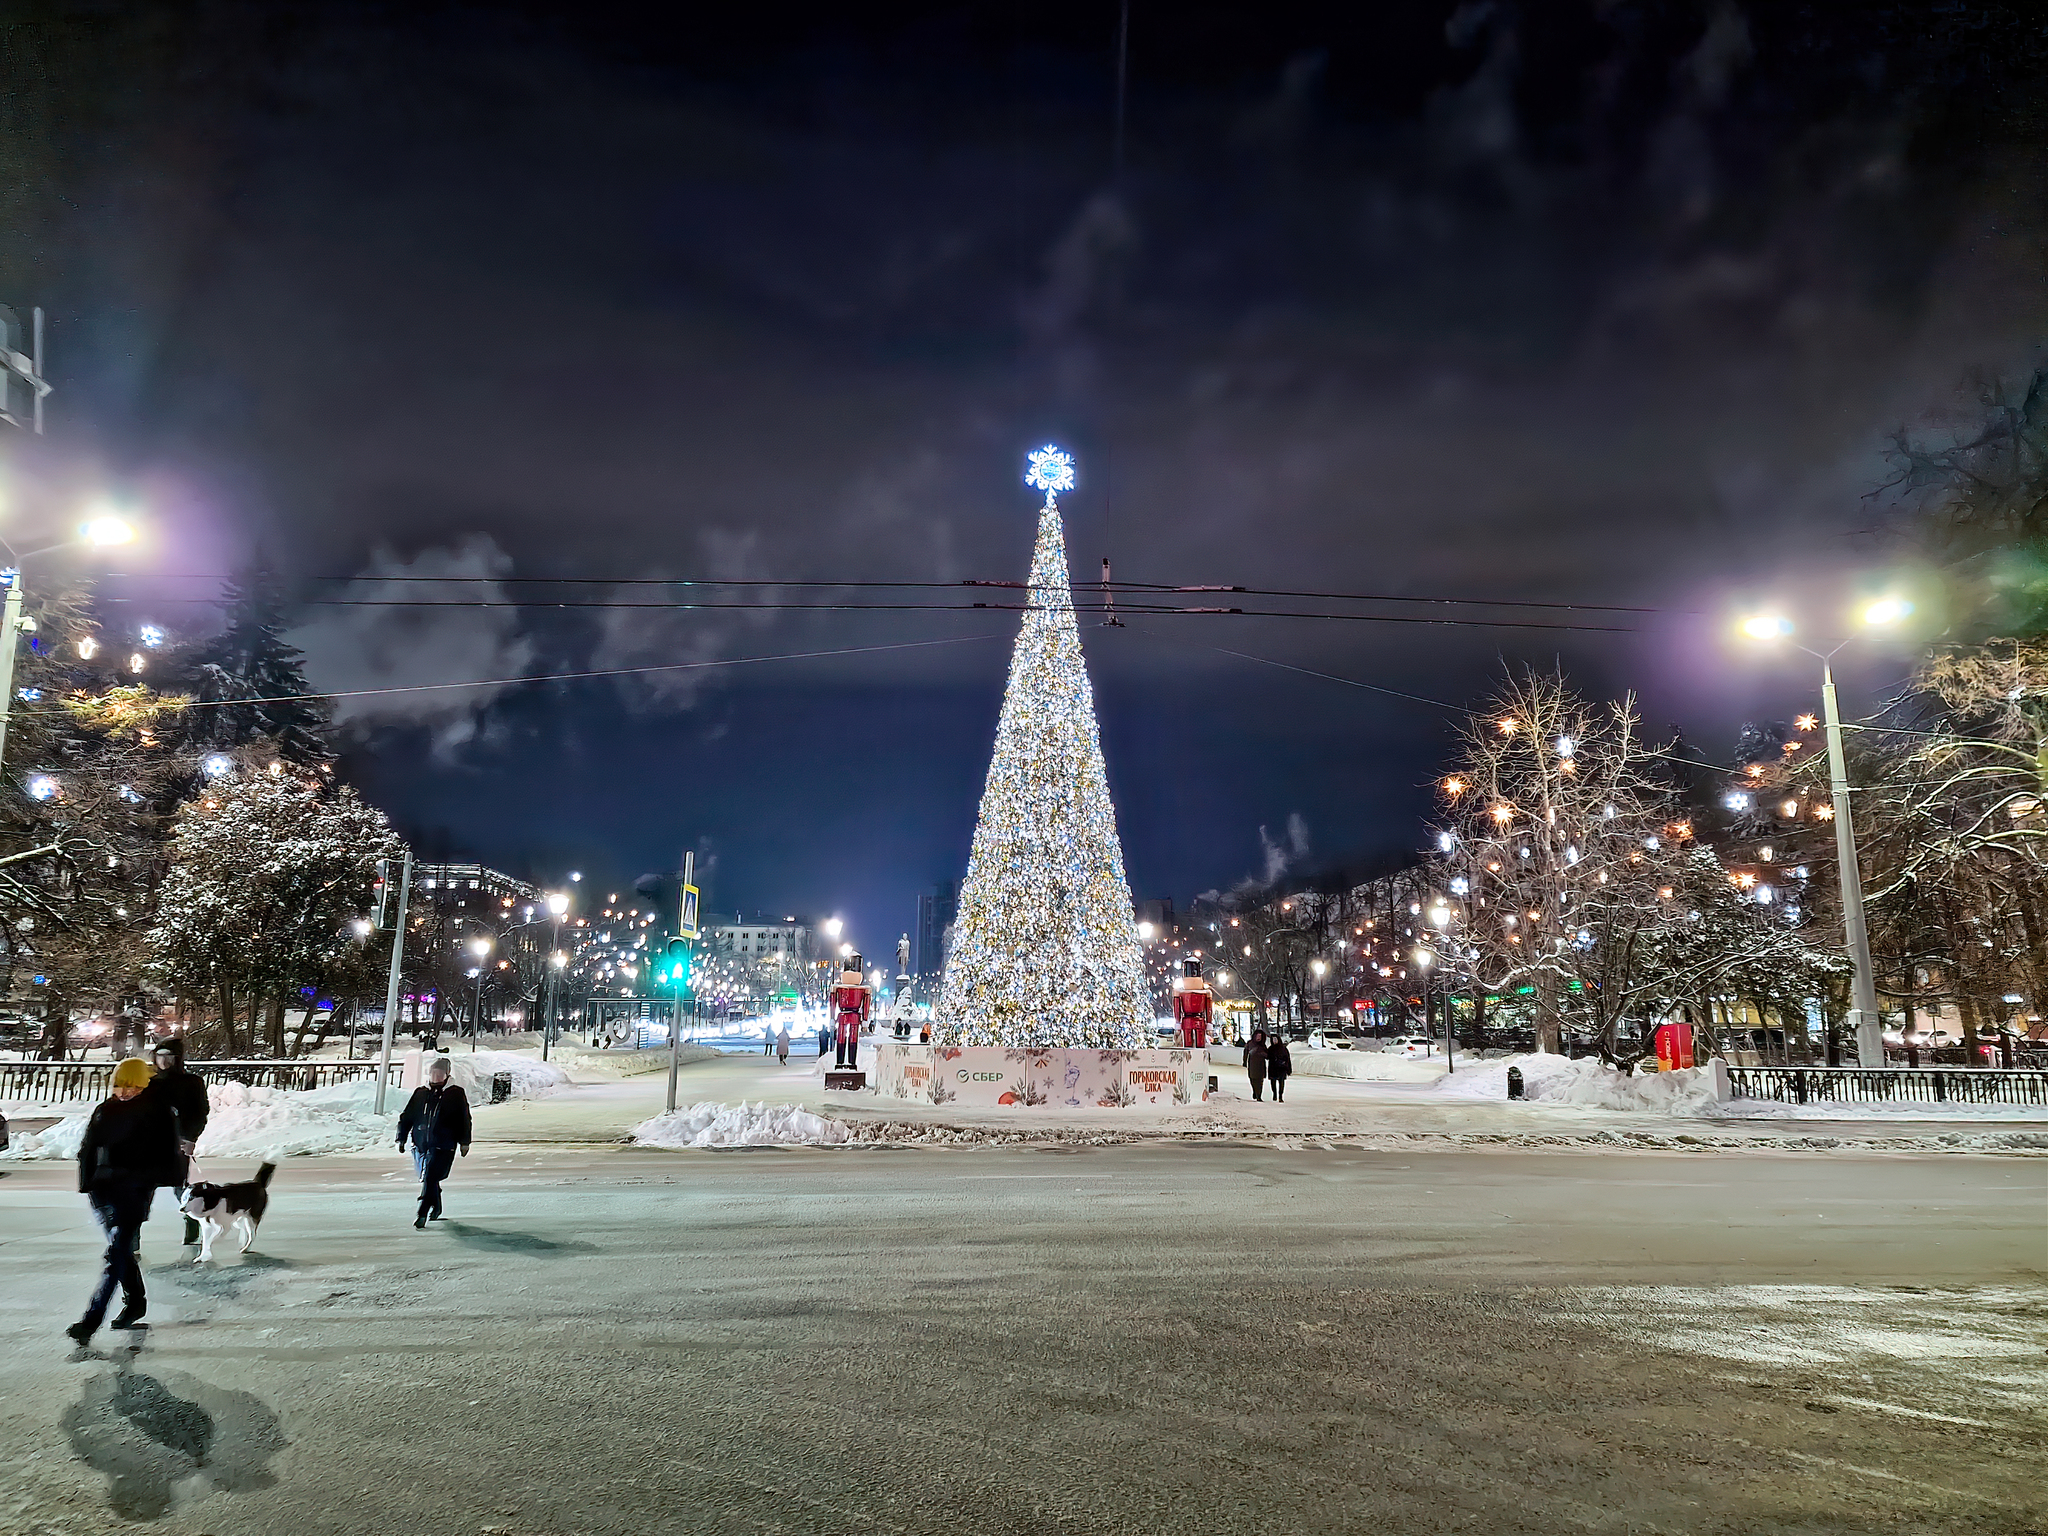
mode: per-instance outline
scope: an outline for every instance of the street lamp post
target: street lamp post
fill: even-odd
[[[1832,674],[1832,658],[1857,638],[1851,635],[1825,654],[1794,642],[1796,648],[1819,660],[1822,666],[1822,697],[1840,890],[1846,943],[1852,964],[1850,1023],[1856,1037],[1859,1066],[1882,1067],[1885,1063],[1882,1026],[1866,922],[1852,807],[1836,688]],[[1868,605],[1861,618],[1870,627],[1890,626],[1911,615],[1914,605],[1902,599],[1887,598]],[[1752,640],[1771,641],[1789,638],[1795,630],[1791,621],[1778,615],[1749,618],[1740,628]]]
[[[477,967],[472,973],[476,980],[476,989],[471,1028],[473,1054],[478,1050],[482,1018],[482,996],[485,972],[484,961],[492,947],[492,939],[480,936],[470,941],[470,947],[477,960]]]
[[[1454,1023],[1452,1015],[1452,1001],[1446,982],[1437,990],[1444,1032],[1446,1073],[1454,1072]],[[1450,908],[1439,900],[1428,911],[1429,922],[1438,930],[1438,952],[1445,950],[1449,943],[1448,929],[1452,916]],[[1425,959],[1425,988],[1430,985],[1429,966]],[[1419,951],[1418,959],[1430,952]]]
[[[560,933],[561,923],[570,906],[570,899],[566,893],[557,892],[547,895],[546,904],[553,919],[552,938],[547,980],[547,992],[542,1044],[542,1061],[547,1060],[557,1026],[557,989],[559,976],[566,963],[566,958],[560,951]]]

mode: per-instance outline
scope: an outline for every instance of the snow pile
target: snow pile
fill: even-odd
[[[310,1091],[291,1091],[226,1083],[209,1085],[210,1115],[196,1152],[201,1161],[216,1157],[269,1159],[361,1150],[396,1142],[396,1113],[379,1116],[374,1112],[375,1083],[359,1082]],[[386,1103],[402,1102],[392,1093]]]
[[[1711,1116],[1722,1109],[1716,1098],[1709,1068],[1628,1075],[1593,1058],[1572,1059],[1556,1054],[1523,1054],[1460,1066],[1433,1086],[1432,1093],[1453,1098],[1507,1101],[1508,1069],[1518,1067],[1523,1075],[1525,1100],[1555,1105],[1688,1116]]]
[[[458,1051],[445,1054],[449,1062],[451,1082],[463,1088],[472,1105],[489,1105],[492,1079],[498,1073],[510,1073],[512,1078],[512,1096],[516,1098],[537,1097],[554,1088],[568,1085],[571,1080],[567,1072],[551,1062],[542,1062],[535,1056],[507,1051],[480,1050],[473,1052]]]
[[[360,1082],[307,1092],[219,1083],[209,1085],[210,1116],[196,1153],[203,1165],[210,1158],[277,1160],[287,1157],[362,1150],[396,1142],[396,1114],[376,1115],[373,1083]],[[37,1135],[19,1136],[4,1157],[22,1160],[75,1159],[90,1116],[70,1115]]]
[[[633,1128],[632,1139],[641,1145],[674,1149],[839,1144],[852,1140],[851,1129],[842,1122],[826,1118],[793,1105],[748,1104],[743,1101],[737,1106],[706,1102],[655,1117]]]

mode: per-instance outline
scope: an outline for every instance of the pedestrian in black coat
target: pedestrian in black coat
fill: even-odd
[[[1244,1063],[1254,1100],[1261,1101],[1268,1061],[1268,1038],[1264,1030],[1255,1030],[1244,1050]]]
[[[141,1226],[147,1219],[156,1187],[179,1185],[185,1175],[175,1119],[165,1099],[146,1093],[152,1069],[138,1057],[120,1062],[113,1075],[113,1095],[94,1109],[78,1152],[79,1184],[107,1238],[102,1274],[81,1320],[65,1331],[80,1346],[87,1344],[100,1325],[117,1286],[124,1304],[111,1325],[119,1330],[135,1327],[146,1313],[147,1297],[136,1252]]]
[[[416,1089],[401,1114],[398,1127],[398,1146],[404,1150],[410,1140],[413,1163],[422,1184],[415,1229],[443,1217],[441,1184],[452,1168],[457,1149],[466,1157],[472,1136],[471,1110],[463,1089],[449,1082],[450,1064],[444,1056],[431,1063],[427,1083]]]
[[[144,1093],[163,1100],[171,1109],[187,1168],[177,1187],[176,1194],[181,1206],[191,1179],[189,1165],[208,1120],[210,1107],[205,1080],[185,1067],[185,1040],[175,1035],[160,1040],[152,1050],[157,1071]],[[188,1246],[200,1243],[199,1224],[188,1215],[183,1218],[183,1243]]]
[[[1283,1102],[1285,1082],[1292,1072],[1291,1049],[1284,1038],[1276,1034],[1268,1044],[1266,1070],[1270,1081],[1275,1102]]]

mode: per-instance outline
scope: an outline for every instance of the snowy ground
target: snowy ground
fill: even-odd
[[[144,1232],[153,1327],[73,1351],[61,1336],[89,1283],[99,1241],[62,1165],[0,1168],[1,1532],[66,1536],[144,1529],[168,1536],[642,1536],[652,1532],[1005,1536],[1018,1532],[1387,1533],[1912,1533],[2005,1536],[2038,1529],[2048,1410],[2040,1236],[2048,1163],[2013,1158],[1529,1155],[1242,1141],[1069,1148],[774,1149],[701,1154],[503,1143],[456,1166],[445,1224],[411,1228],[412,1182],[396,1159],[306,1158],[282,1166],[255,1250],[195,1268],[161,1215]],[[501,1124],[562,1105],[558,1095],[500,1108]]]
[[[1715,1104],[1702,1073],[1624,1076],[1589,1060],[1523,1056],[1468,1063],[1450,1076],[1422,1084],[1295,1077],[1283,1103],[1252,1101],[1242,1069],[1217,1065],[1218,1093],[1208,1104],[1156,1109],[934,1107],[826,1090],[814,1057],[779,1064],[773,1057],[695,1050],[680,1069],[675,1123],[647,1129],[663,1112],[667,1085],[666,1054],[567,1053],[545,1066],[531,1053],[453,1052],[455,1069],[478,1103],[478,1149],[550,1143],[612,1143],[640,1134],[649,1144],[698,1147],[793,1144],[1045,1141],[1098,1142],[1146,1136],[1341,1139],[1385,1147],[1419,1144],[1551,1148],[1585,1146],[1713,1150],[1918,1149],[2048,1154],[2048,1112],[2008,1106]],[[233,1158],[379,1150],[391,1140],[392,1121],[371,1115],[367,1085],[288,1095],[220,1086],[203,1156]],[[9,1157],[70,1156],[83,1118],[36,1133],[31,1117]],[[492,1073],[513,1070],[518,1097],[498,1107],[484,1105]],[[1519,1065],[1530,1097],[1506,1100],[1506,1071]]]

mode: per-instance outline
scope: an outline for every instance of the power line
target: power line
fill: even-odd
[[[191,701],[182,706],[189,709],[378,696],[465,688],[514,686],[519,684],[582,680],[806,659],[819,659],[965,643],[1002,638],[994,633],[785,654],[497,678],[244,698]]]
[[[993,612],[1030,611],[1040,606],[1032,603],[984,601],[965,603],[865,603],[787,602],[754,600],[673,602],[601,599],[315,598],[304,600],[304,606],[398,609],[540,609],[564,611],[615,611],[619,610],[799,612]],[[1125,603],[1122,613],[1167,616],[1222,616],[1324,620],[1451,627],[1526,629],[1596,633],[1636,633],[1636,626],[1587,624],[1535,619],[1487,619],[1452,616],[1373,614],[1212,606],[1196,607]],[[1076,603],[1069,605],[1075,613],[1113,613],[1119,610],[1107,603]],[[113,598],[108,602],[148,604],[150,600]],[[170,599],[189,602],[210,601],[202,599]]]
[[[946,581],[863,581],[773,578],[730,578],[576,577],[456,575],[359,575],[305,577],[316,584],[368,584],[487,585],[502,587],[559,586],[786,588],[862,590],[957,590],[963,588],[993,588],[1028,592],[1040,589],[1021,581],[968,578]],[[1333,601],[1621,613],[1649,615],[1673,611],[1655,607],[1532,600],[1257,588],[1235,584],[1180,584],[1114,581],[1086,583],[1097,590],[1186,594],[1211,593]],[[188,580],[225,581],[226,577],[203,573],[120,573],[110,574],[136,580]],[[164,600],[214,602],[216,598],[178,599]]]

